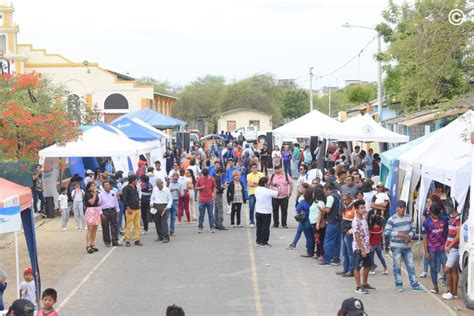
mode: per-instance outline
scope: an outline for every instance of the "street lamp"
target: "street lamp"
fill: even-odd
[[[382,68],[380,58],[378,61],[378,77],[377,84],[378,82],[377,93],[378,110],[379,118],[379,123],[383,122],[382,121],[382,95],[383,91],[382,90]],[[354,25],[347,23],[346,23],[341,26],[348,28],[358,28],[367,29],[371,30],[376,31],[377,41],[377,51],[379,55],[381,52],[381,37],[379,33],[375,28],[371,27],[364,26]]]

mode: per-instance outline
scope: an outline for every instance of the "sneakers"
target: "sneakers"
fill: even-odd
[[[413,293],[414,292],[418,292],[423,293],[426,291],[424,290],[419,286],[412,288]]]
[[[249,226],[250,228],[254,228],[256,226],[254,224],[250,224]]]
[[[262,248],[266,246],[263,244],[258,243],[257,246],[257,247]]]
[[[388,275],[389,274],[388,270],[385,270],[381,273],[384,275]]]
[[[343,275],[347,272],[342,271],[338,271],[337,273],[336,271],[336,275]]]
[[[357,287],[355,291],[355,293],[360,294],[368,294],[368,290],[367,290],[363,287]]]
[[[137,246],[143,246],[142,242],[139,240],[137,240],[137,242],[136,240],[134,244]]]
[[[267,243],[263,245],[265,246],[264,247],[268,248],[272,247],[271,244]]]
[[[342,264],[339,262],[333,262],[329,265],[334,266],[339,266]]]
[[[352,272],[347,272],[347,273],[340,275],[343,277],[354,277],[354,273]]]
[[[140,234],[143,235],[147,235],[148,232],[146,231],[144,231]]]
[[[458,297],[453,295],[452,293],[448,292],[446,294],[445,292],[442,296],[442,298],[446,300],[450,300],[458,298]]]
[[[287,248],[287,250],[292,250],[297,249],[295,248],[297,247],[292,244],[290,244]]]
[[[375,275],[376,273],[376,272],[374,269],[372,272],[372,269],[369,273],[369,275]]]
[[[80,227],[76,226],[75,228],[76,230],[80,230]]]
[[[404,289],[402,285],[397,285],[396,288],[397,292],[404,292]]]
[[[438,288],[434,288],[429,291],[434,294],[438,294],[439,293],[439,289]]]
[[[170,233],[171,238],[172,237],[176,237],[176,235],[173,231],[172,233]]]
[[[198,232],[200,235],[203,231],[203,229],[201,228],[200,229],[199,227]]]
[[[234,225],[231,225],[231,228],[236,228],[238,226]]]
[[[323,267],[329,267],[332,265],[329,263],[321,262],[316,266]]]
[[[211,234],[212,233],[215,233],[215,230],[214,229],[210,229]]]
[[[311,258],[312,256],[308,254],[301,254],[300,256],[304,258]]]
[[[165,239],[161,242],[165,243],[169,243],[170,241],[170,239],[166,238],[168,239]]]
[[[238,225],[239,228],[243,228],[243,225]]]
[[[424,271],[418,276],[421,278],[426,278],[427,277],[427,273],[428,272]]]
[[[131,245],[129,241],[126,241],[125,245],[126,247],[130,247]]]
[[[68,229],[66,228],[62,228],[62,231],[66,231]]]
[[[370,284],[369,284],[362,285],[363,288],[367,290],[376,290],[376,288],[371,286]]]

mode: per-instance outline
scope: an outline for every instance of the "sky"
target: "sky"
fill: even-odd
[[[374,30],[341,27],[347,22],[352,24],[373,27],[382,21],[381,13],[387,6],[389,0],[166,0],[83,0],[79,1],[51,0],[6,0],[13,3],[16,10],[14,20],[20,27],[18,43],[33,44],[35,48],[44,48],[50,53],[58,53],[76,62],[86,61],[99,63],[102,67],[138,78],[148,76],[171,82],[175,86],[183,86],[206,74],[223,75],[229,82],[260,73],[270,73],[280,79],[296,79],[300,86],[309,88],[309,68],[313,66],[316,79],[312,87],[333,86],[343,86],[346,79],[377,81],[377,65],[373,58],[377,48],[376,40],[372,41],[359,57],[337,73],[323,78],[317,77],[330,73],[358,54],[375,36]]]

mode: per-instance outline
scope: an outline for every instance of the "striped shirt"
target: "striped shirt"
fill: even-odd
[[[401,237],[397,235],[400,233],[409,234],[412,238],[415,234],[415,225],[410,216],[406,214],[404,217],[400,217],[396,214],[395,214],[389,218],[385,227],[384,235],[390,238],[390,243],[391,247],[398,248],[411,248],[410,242],[405,244],[405,240]]]
[[[460,226],[461,225],[460,220],[460,216],[458,215],[455,217],[451,217],[449,221],[448,230],[447,242],[446,243],[447,246],[452,244],[456,236],[457,230]],[[459,247],[459,242],[456,242],[458,243],[452,245],[452,248],[454,248],[458,249]]]

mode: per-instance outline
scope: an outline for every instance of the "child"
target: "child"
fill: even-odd
[[[24,281],[20,283],[20,298],[28,300],[36,306],[37,302],[36,301],[36,288],[35,283],[33,277],[33,272],[31,267],[29,267],[24,270]]]
[[[73,204],[73,208],[74,218],[77,230],[81,229],[84,227],[85,229],[84,218],[84,208],[83,203],[84,191],[82,190],[79,182],[74,183],[74,189],[72,193],[71,193]]]
[[[386,275],[388,274],[387,265],[382,254],[382,235],[384,219],[378,212],[372,212],[368,221],[369,225],[369,239],[370,245],[372,249],[372,254],[371,252],[372,257],[371,268],[369,273],[373,275],[375,274],[375,270],[377,266],[375,264],[375,255],[376,253],[384,269],[383,274]]]
[[[354,202],[354,207],[356,211],[356,216],[352,222],[353,242],[352,246],[354,253],[354,275],[357,287],[355,292],[359,294],[368,294],[368,290],[376,290],[368,284],[369,269],[371,264],[370,256],[369,233],[367,223],[363,217],[366,211],[365,206],[365,200],[358,200]],[[361,266],[364,267],[363,275],[361,284]]]
[[[62,230],[65,231],[67,230],[67,223],[69,218],[68,199],[67,195],[67,191],[65,187],[61,187],[61,193],[59,197],[59,205],[61,213],[62,219]]]
[[[3,301],[3,294],[7,287],[6,276],[6,274],[4,270],[0,267],[0,311],[4,310],[5,309]]]
[[[56,303],[57,299],[57,291],[51,288],[48,288],[43,291],[42,296],[42,303],[43,307],[39,309],[37,316],[58,316],[58,314],[55,310],[53,306]]]

